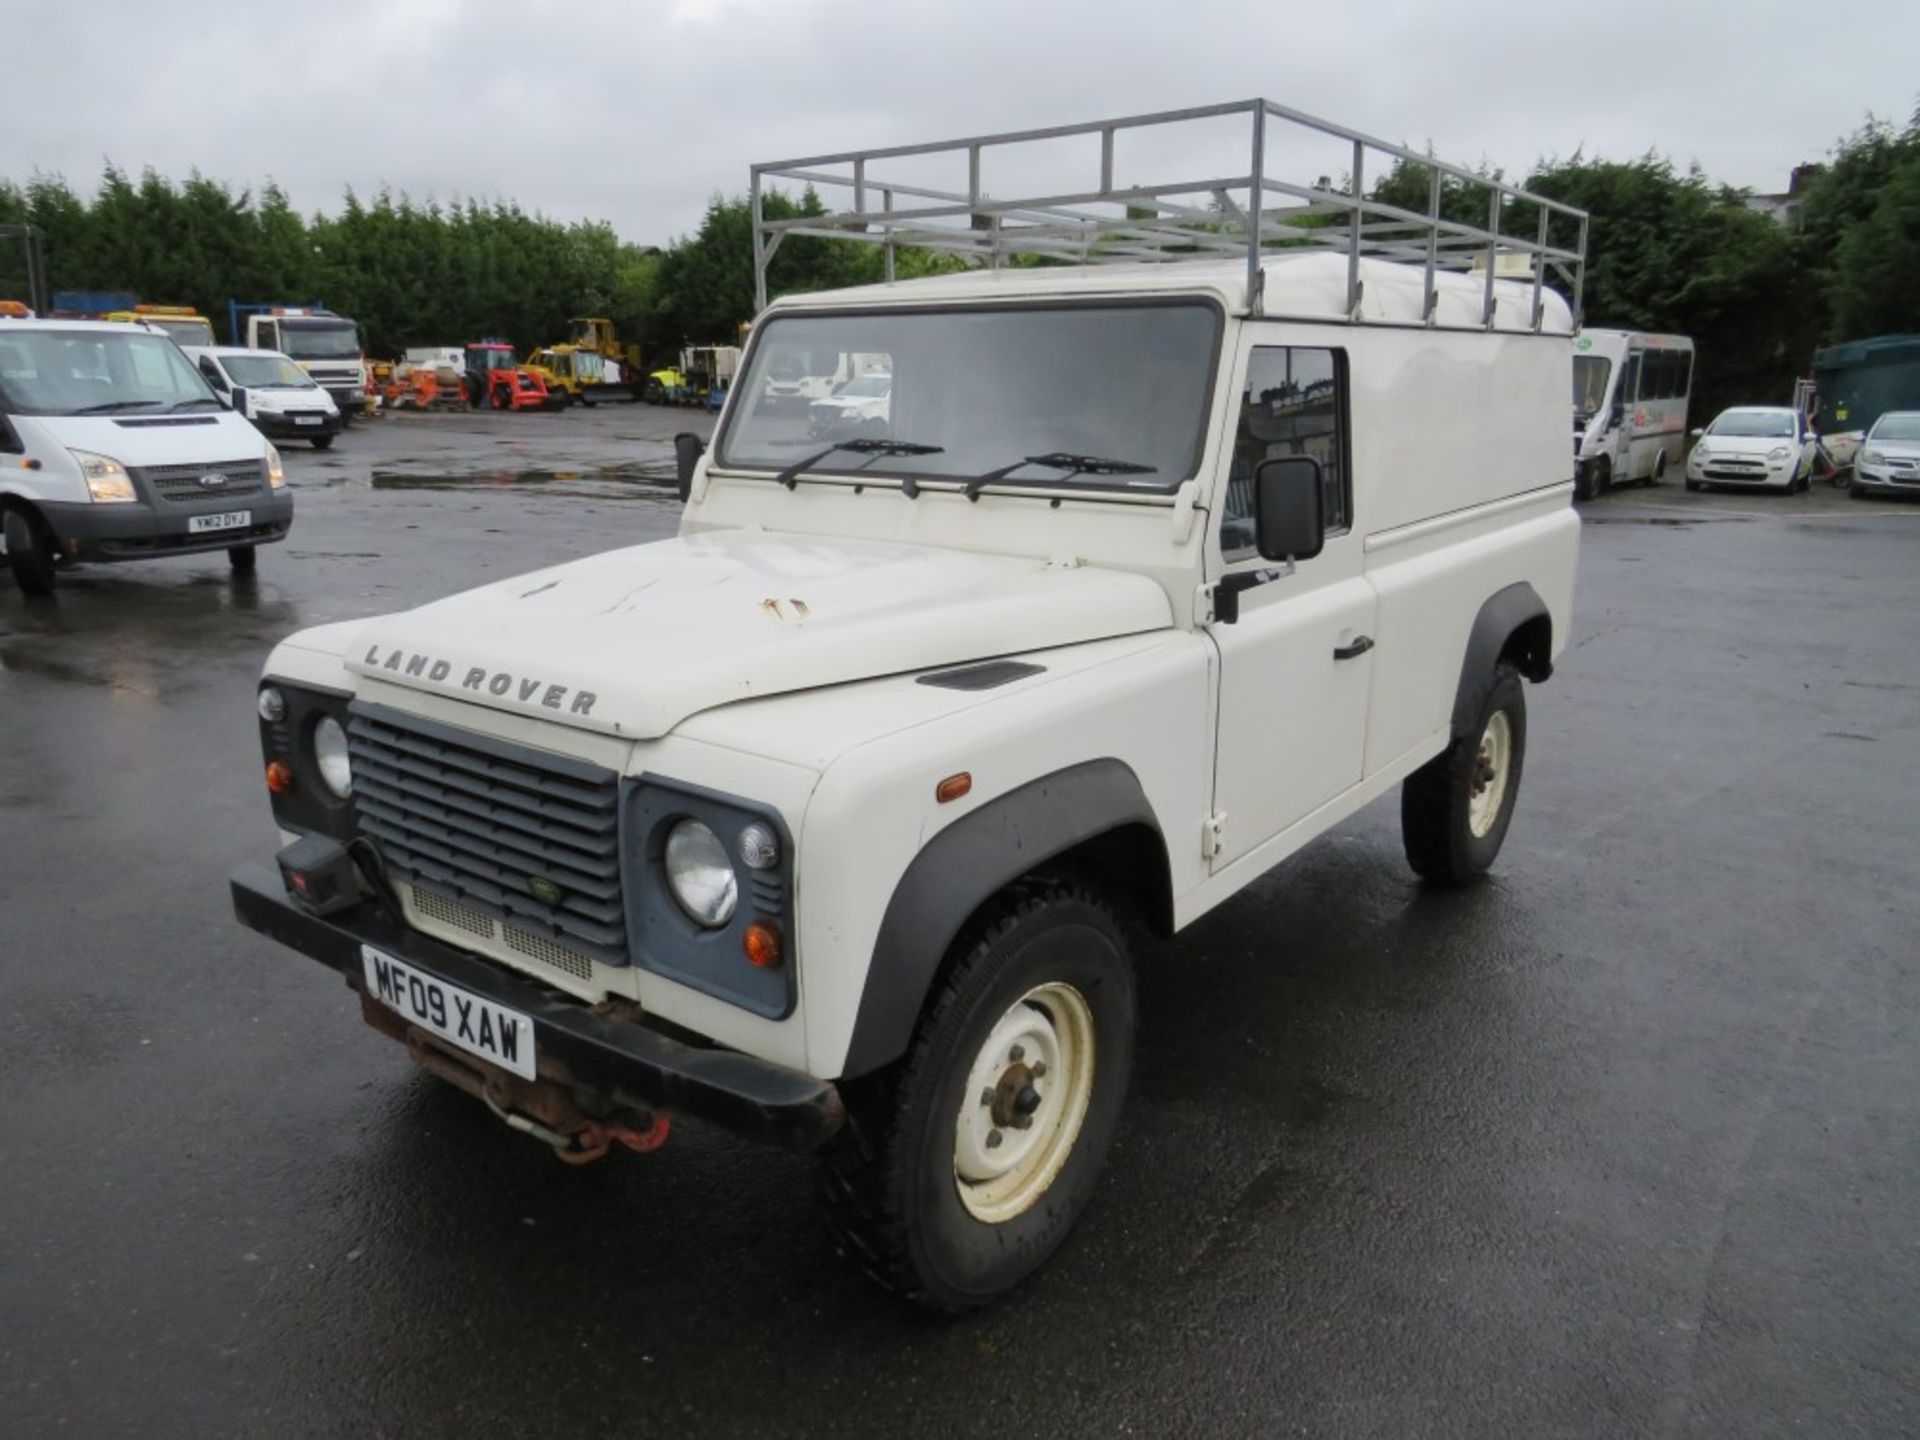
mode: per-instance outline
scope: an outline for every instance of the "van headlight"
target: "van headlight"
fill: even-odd
[[[276,447],[268,443],[264,457],[270,488],[275,489],[285,488],[286,482],[281,456]]]
[[[1781,446],[1775,448],[1768,453],[1767,460],[1774,462],[1784,461],[1790,455],[1789,447]]]
[[[663,864],[671,893],[691,919],[706,928],[719,928],[731,920],[738,903],[738,882],[726,848],[713,830],[702,821],[688,818],[675,823],[667,838]]]
[[[315,762],[323,783],[336,799],[345,800],[352,796],[353,780],[347,738],[342,726],[332,715],[326,715],[319,719],[313,731],[312,744]]]
[[[1882,452],[1870,449],[1863,452],[1859,457],[1859,463],[1872,466],[1878,466],[1884,462],[1885,457]]]
[[[80,468],[92,501],[103,503],[126,503],[135,501],[137,497],[130,477],[122,463],[111,457],[81,450],[69,450],[70,454]]]

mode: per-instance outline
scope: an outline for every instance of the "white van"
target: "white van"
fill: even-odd
[[[0,505],[7,556],[19,587],[33,596],[51,593],[59,568],[73,561],[116,561],[225,550],[236,573],[252,573],[258,545],[284,539],[294,508],[277,451],[245,418],[226,409],[173,339],[148,326],[86,321],[0,320]]]
[[[330,394],[291,358],[279,352],[238,347],[192,346],[182,347],[226,406],[247,417],[261,433],[273,438],[306,440],[317,450],[328,449],[344,423],[342,413]]]
[[[1583,329],[1574,337],[1574,431],[1577,495],[1589,500],[1617,485],[1639,481],[1656,484],[1682,460],[1686,446],[1687,423],[1694,345],[1687,337],[1615,330]]]

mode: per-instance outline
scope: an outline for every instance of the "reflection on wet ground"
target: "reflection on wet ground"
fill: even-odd
[[[375,490],[461,490],[529,486],[537,486],[556,495],[574,495],[589,498],[658,498],[663,490],[671,495],[677,478],[671,455],[662,460],[598,466],[584,469],[496,468],[453,473],[397,467],[372,470],[368,481]]]

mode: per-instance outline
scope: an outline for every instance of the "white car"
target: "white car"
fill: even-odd
[[[299,364],[280,352],[239,347],[189,346],[184,348],[224,404],[249,420],[263,434],[272,438],[306,440],[317,450],[329,449],[344,420],[335,400]]]
[[[255,692],[267,792],[284,848],[230,881],[238,920],[348,977],[368,1025],[571,1161],[658,1147],[683,1117],[818,1155],[829,1224],[847,1257],[905,1297],[946,1310],[984,1305],[1044,1263],[1091,1199],[1125,1104],[1137,1009],[1131,936],[1180,932],[1374,799],[1398,790],[1406,862],[1430,883],[1470,883],[1492,867],[1508,833],[1528,752],[1526,681],[1547,681],[1569,638],[1580,530],[1567,432],[1574,324],[1567,300],[1542,285],[1400,263],[1418,244],[1272,249],[1256,221],[1228,259],[1213,211],[1193,238],[1094,207],[1085,224],[1149,263],[1003,266],[1004,254],[1059,254],[1060,202],[1000,192],[947,206],[978,269],[775,300],[761,312],[712,444],[677,437],[683,516],[676,538],[606,550],[403,611],[306,628],[276,645]],[[893,359],[834,398],[887,426],[823,441],[798,409],[760,404],[770,377],[869,353]],[[1255,100],[1219,108],[1255,146],[1220,163],[1261,166],[1263,127],[1306,126],[1389,161],[1426,158]],[[1184,965],[1162,983],[1205,988],[1224,1046],[1248,1043],[1227,967]],[[804,224],[873,239],[873,205]],[[1029,231],[971,223],[985,204],[1046,220]],[[1317,936],[1274,933],[1271,963],[1295,965]],[[1207,195],[1230,170],[1196,167],[1180,195]],[[879,188],[890,152],[843,158]],[[1478,241],[1437,217],[1434,244]],[[1486,180],[1496,200],[1555,204]]]
[[[836,387],[832,394],[812,402],[808,408],[809,425],[814,436],[827,436],[873,429],[884,429],[889,420],[892,385],[891,373],[877,372],[858,376]]]
[[[1685,489],[1695,491],[1718,485],[1773,489],[1788,493],[1809,488],[1818,450],[1817,438],[1806,418],[1791,406],[1772,407],[1735,407],[1722,412],[1707,428],[1693,432],[1696,442],[1687,459]]]
[[[1882,414],[1866,434],[1854,461],[1850,492],[1857,496],[1881,493],[1904,493],[1920,495],[1920,411],[1895,411]]]

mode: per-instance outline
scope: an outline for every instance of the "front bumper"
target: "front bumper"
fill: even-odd
[[[291,525],[294,504],[291,490],[284,488],[189,504],[166,500],[125,503],[46,503],[39,507],[65,555],[84,561],[117,561],[219,551],[235,546],[273,543],[284,539]],[[240,510],[251,511],[252,523],[246,528],[195,534],[189,529],[192,516]]]
[[[1897,467],[1864,465],[1856,461],[1853,470],[1852,483],[1859,488],[1884,490],[1920,494],[1920,466]]]
[[[743,1135],[803,1152],[816,1150],[842,1126],[846,1113],[835,1085],[735,1051],[691,1045],[637,1023],[594,1013],[580,1002],[397,923],[370,900],[337,916],[318,917],[292,903],[276,870],[256,863],[236,871],[230,883],[237,921],[340,972],[354,991],[363,992],[361,945],[370,945],[430,975],[532,1018],[541,1076],[569,1086],[585,1087],[620,1104],[698,1118]]]
[[[343,416],[363,414],[367,406],[367,398],[364,388],[358,386],[348,387],[338,387],[330,385],[323,387]]]
[[[294,416],[270,413],[249,416],[251,423],[265,435],[274,439],[311,439],[317,436],[333,436],[341,430],[343,422],[340,414],[322,414],[318,424],[303,424]]]

